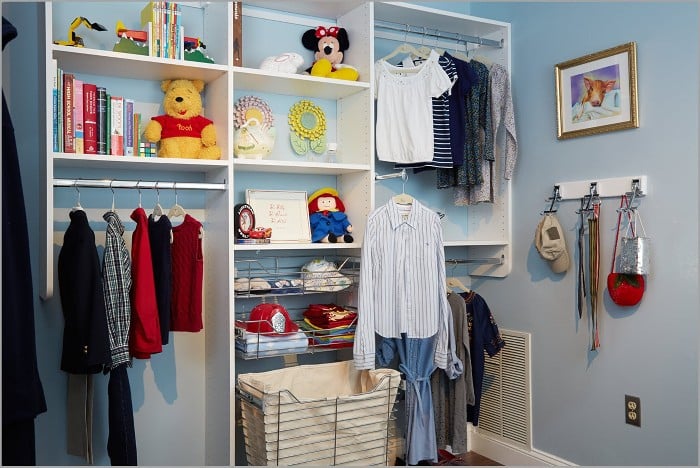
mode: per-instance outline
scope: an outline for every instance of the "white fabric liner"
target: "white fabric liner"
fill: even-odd
[[[238,375],[240,391],[263,403],[261,408],[246,399],[241,400],[244,434],[249,465],[292,465],[296,464],[331,465],[351,464],[356,465],[386,464],[389,435],[388,426],[400,380],[399,372],[392,369],[356,370],[351,360],[334,363],[296,366],[267,372]]]

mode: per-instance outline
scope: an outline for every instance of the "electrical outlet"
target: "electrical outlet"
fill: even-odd
[[[625,423],[636,426],[641,427],[641,405],[640,398],[635,396],[625,395]]]

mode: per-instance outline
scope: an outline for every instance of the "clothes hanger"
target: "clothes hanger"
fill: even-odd
[[[138,204],[138,208],[142,208],[142,195],[140,187],[140,182],[141,184],[142,179],[139,179],[136,184],[136,187],[138,191],[139,199]]]
[[[453,290],[456,290],[467,293],[471,292],[471,290],[467,287],[456,277],[447,277],[446,280],[447,287]]]
[[[109,185],[110,189],[112,192],[112,197],[111,212],[115,212],[115,192],[113,188],[113,180],[111,180]]]
[[[170,209],[168,213],[168,218],[181,217],[185,217],[186,213],[185,209],[180,205],[178,203],[178,199],[176,183],[174,183],[175,195],[175,203]]]
[[[156,204],[153,210],[152,215],[156,221],[164,214],[162,206],[160,204],[160,194],[158,186],[159,181],[156,181],[155,186],[155,187],[157,194],[157,199]]]
[[[77,180],[75,180],[74,183],[74,187],[77,193],[77,199],[76,204],[71,210],[71,212],[78,211],[84,211],[83,206],[82,208],[81,203],[80,192],[77,185]]]
[[[454,57],[458,59],[462,60],[469,63],[470,59],[467,52],[467,54],[466,54],[457,49],[457,45],[458,44],[462,42],[461,38],[461,34],[457,33],[457,43],[455,46],[454,51],[450,53]],[[465,45],[465,49],[468,51],[466,44]]]
[[[387,61],[392,58],[400,54],[406,54],[418,56],[421,56],[421,54],[417,48],[411,44],[407,42],[407,35],[409,31],[409,26],[407,23],[404,38],[404,42],[398,46],[391,52],[379,60]]]
[[[401,171],[402,189],[402,193],[394,196],[393,199],[394,202],[400,205],[413,205],[413,197],[405,193],[405,184],[408,178],[407,172],[405,168]]]

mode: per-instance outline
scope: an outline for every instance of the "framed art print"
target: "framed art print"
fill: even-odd
[[[595,134],[611,131],[639,127],[637,95],[636,43],[632,42],[557,64],[555,68],[558,138],[562,139]]]

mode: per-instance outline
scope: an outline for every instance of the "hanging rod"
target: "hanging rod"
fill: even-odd
[[[69,179],[53,178],[53,187],[72,187],[105,188],[148,189],[164,189],[187,190],[226,190],[228,184],[224,183],[202,183],[184,182],[150,181],[140,180],[136,181],[132,180],[88,179]]]
[[[437,29],[398,23],[381,20],[375,20],[375,29],[381,29],[400,32],[407,34],[413,34],[447,40],[463,44],[470,43],[498,48],[503,48],[504,43],[503,39],[499,40],[487,39],[477,36],[465,35],[458,33],[441,31]]]
[[[486,264],[490,264],[499,265],[504,263],[505,256],[501,255],[500,257],[494,258],[481,258],[459,259],[446,259],[445,262],[447,264],[469,264],[473,263]]]
[[[382,180],[394,178],[400,178],[405,181],[407,180],[408,176],[405,168],[404,168],[399,172],[382,175],[375,173],[375,180]]]

